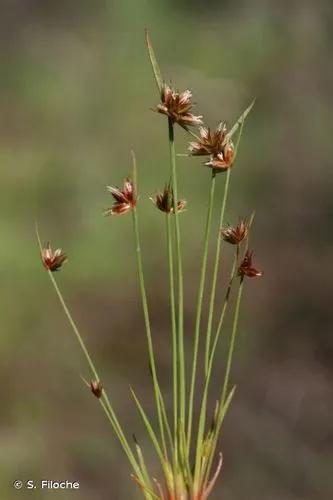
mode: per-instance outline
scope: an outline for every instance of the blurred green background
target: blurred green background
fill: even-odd
[[[237,164],[233,170],[227,220],[232,223],[255,208],[257,214],[252,238],[258,266],[265,270],[264,279],[247,282],[233,381],[238,385],[236,397],[226,423],[221,445],[224,455],[224,469],[213,499],[238,500],[327,500],[332,498],[333,395],[331,306],[332,290],[332,62],[332,5],[330,1],[175,1],[1,0],[0,37],[1,299],[0,373],[2,382],[1,398],[0,481],[1,500],[21,498],[102,500],[140,499],[140,495],[129,476],[129,467],[100,409],[80,380],[80,374],[88,376],[85,363],[39,261],[33,226],[38,218],[42,238],[66,250],[70,261],[57,277],[98,365],[115,406],[130,435],[133,431],[144,448],[154,475],[160,473],[128,390],[132,383],[152,416],[153,402],[148,372],[144,329],[139,300],[130,217],[103,218],[101,213],[112,202],[104,187],[108,184],[120,184],[130,169],[130,148],[136,151],[139,167],[141,228],[156,347],[163,386],[170,404],[169,320],[163,220],[147,197],[163,186],[169,171],[165,118],[151,112],[158,99],[144,44],[144,28],[148,26],[166,79],[173,81],[178,88],[192,88],[199,113],[213,126],[221,119],[232,123],[256,95],[257,104],[246,125]],[[200,161],[179,157],[180,194],[188,200],[188,211],[182,215],[186,286],[186,341],[191,350],[194,315],[209,176]],[[80,482],[79,492],[13,490],[14,479],[72,479]],[[217,395],[223,372],[223,356],[220,350],[211,404]],[[185,152],[188,138],[181,129],[177,130],[177,152]],[[220,199],[224,178],[218,177]]]

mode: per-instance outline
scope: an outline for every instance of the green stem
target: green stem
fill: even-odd
[[[220,233],[223,227],[225,211],[229,188],[230,182],[230,178],[231,170],[229,169],[227,170],[224,191],[221,208],[220,214],[218,234],[216,247],[216,251],[213,272],[213,276],[210,296],[208,317],[208,321],[206,337],[205,356],[205,373],[207,377],[209,360],[210,346],[211,340],[212,326],[215,304],[216,291],[221,249],[222,240],[220,236]]]
[[[145,324],[148,347],[150,366],[152,375],[155,399],[157,409],[158,419],[164,454],[167,458],[167,450],[164,431],[162,412],[162,408],[163,404],[160,395],[160,390],[158,382],[155,360],[150,321],[146,291],[144,279],[143,266],[142,261],[140,240],[138,222],[138,216],[136,207],[134,207],[132,211],[133,217],[133,223],[135,239],[138,274],[142,303]]]
[[[100,399],[100,402],[125,452],[136,474],[142,479],[142,475],[139,466],[136,461],[131,449],[124,434],[111,404],[104,389],[102,395],[103,399]],[[100,378],[79,331],[71,315],[60,290],[52,272],[48,271],[49,276],[64,311],[75,335],[86,358],[93,375],[96,380],[100,382]]]
[[[195,467],[195,482],[198,483],[200,476],[201,449],[204,437],[207,409],[208,392],[215,354],[222,328],[228,304],[236,268],[238,251],[236,254],[230,276],[229,283],[227,288],[217,331],[214,340],[210,356],[206,378],[203,396],[200,413],[198,432],[197,443]]]
[[[90,367],[95,379],[98,381],[100,380],[96,369],[82,338],[76,325],[63,298],[62,294],[60,290],[52,272],[48,271],[49,276],[57,294],[60,302],[65,313],[77,339]]]
[[[168,459],[165,456],[162,451],[157,437],[144,410],[142,406],[133,389],[131,387],[131,391],[136,404],[152,443],[159,458],[165,477],[168,486],[171,486],[172,480],[172,474],[170,470]]]
[[[226,394],[228,389],[228,385],[229,381],[232,362],[234,350],[236,336],[238,324],[240,307],[243,289],[243,278],[241,278],[237,296],[235,311],[231,337],[230,342],[228,353],[226,370],[225,375],[223,388],[222,392],[221,403],[223,405],[225,401]]]
[[[171,234],[170,214],[166,214],[166,224],[167,246],[169,269],[170,300],[172,335],[173,378],[173,402],[174,424],[174,439],[175,461],[175,465],[177,470],[178,458],[178,448],[177,444],[178,438],[178,365],[177,329],[176,320],[175,295],[174,284],[174,273],[173,248]]]
[[[205,359],[205,372],[207,376],[209,358],[212,327],[215,303],[217,279],[219,266],[222,241],[220,235],[222,228],[223,230],[225,210],[227,200],[230,181],[231,169],[229,168],[227,172],[223,199],[222,202],[220,215],[219,228],[216,251],[214,266],[212,285],[210,297],[208,319],[206,338]],[[240,126],[240,128],[235,149],[234,164],[238,155],[240,142],[246,117],[252,108],[254,103],[252,102],[248,109],[243,113],[233,128],[231,135],[234,134],[238,127]]]
[[[191,382],[190,390],[189,403],[188,426],[188,434],[187,438],[188,442],[188,450],[190,449],[190,445],[192,429],[193,417],[194,392],[195,388],[197,366],[200,334],[200,328],[205,281],[208,255],[209,237],[211,226],[213,204],[216,180],[216,175],[213,170],[211,181],[209,197],[207,214],[205,231],[203,255],[201,269],[200,279],[197,303],[196,318],[194,338],[194,345],[193,358]]]
[[[224,383],[220,401],[220,408],[218,416],[217,421],[214,440],[208,466],[206,472],[206,479],[208,478],[211,469],[213,458],[217,444],[218,438],[222,425],[225,412],[223,412],[226,400],[226,396],[229,382],[231,368],[237,330],[238,326],[240,306],[243,290],[243,278],[241,278],[237,296],[234,316],[231,337],[228,351],[227,360],[226,373],[225,371]]]
[[[227,289],[224,302],[221,313],[213,345],[210,357],[210,363],[212,359],[213,359],[216,347],[222,330],[225,314],[229,299],[234,278],[235,278],[235,273],[238,261],[239,251],[239,246],[237,245],[236,251],[233,264]]]
[[[140,480],[144,483],[145,479],[144,475],[144,471],[141,471],[139,465],[136,461],[131,449],[127,442],[126,437],[125,439],[124,435],[117,418],[115,422],[115,416],[113,411],[110,411],[110,403],[107,396],[104,391],[103,398],[98,399],[112,427],[122,446],[129,461]],[[147,500],[148,500],[152,497],[146,495]]]
[[[183,273],[181,247],[181,243],[179,219],[178,206],[177,208],[178,194],[175,147],[174,134],[174,126],[172,121],[169,117],[168,122],[169,142],[171,169],[171,180],[173,192],[174,212],[175,219],[176,239],[177,262],[178,282],[178,353],[179,375],[179,399],[180,407],[179,411],[180,421],[180,425],[185,426],[186,410],[186,404],[185,400],[186,396],[185,365],[184,343],[183,290]]]

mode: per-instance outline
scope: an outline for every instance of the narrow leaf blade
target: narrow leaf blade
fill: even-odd
[[[241,125],[242,125],[252,109],[255,103],[256,99],[254,99],[251,103],[241,115],[233,126],[230,130],[228,134],[228,137],[231,138],[236,132]]]
[[[148,50],[148,53],[155,79],[158,89],[160,95],[162,93],[163,85],[163,80],[162,76],[155,54],[150,38],[148,30],[146,28],[145,33],[145,37]]]
[[[218,435],[219,432],[225,416],[227,412],[233,398],[236,389],[235,385],[231,390],[225,402],[221,401],[220,405],[220,409],[218,419],[217,428],[216,430]]]

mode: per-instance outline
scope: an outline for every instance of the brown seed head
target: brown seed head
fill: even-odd
[[[133,183],[128,177],[124,182],[123,188],[122,190],[116,187],[112,186],[107,186],[107,190],[111,193],[115,201],[111,208],[107,209],[104,213],[106,215],[118,215],[125,214],[136,206],[137,201]]]
[[[234,147],[230,137],[228,136],[226,124],[225,122],[220,122],[218,126],[214,132],[211,132],[210,128],[204,127],[200,127],[199,131],[200,135],[200,140],[196,142],[190,142],[189,149],[190,155],[195,156],[205,156],[210,155],[210,159],[205,165],[218,170],[225,170],[232,166],[234,155]]]
[[[90,386],[91,390],[94,395],[99,399],[102,395],[103,388],[101,383],[100,381],[92,380],[91,379]]]
[[[43,250],[42,248],[41,256],[44,267],[48,270],[52,272],[59,270],[62,266],[67,260],[65,253],[61,249],[57,249],[53,252],[52,248],[48,242]]]
[[[153,197],[150,198],[159,210],[169,214],[174,212],[174,198],[173,191],[170,185],[166,185],[163,192],[157,194]],[[179,200],[177,203],[177,212],[180,212],[184,210],[186,205],[186,200]]]
[[[212,156],[210,160],[204,164],[214,169],[223,171],[227,170],[232,166],[234,158],[234,147],[232,141],[228,140],[226,144],[223,147],[221,152],[216,155]]]
[[[225,241],[231,244],[238,245],[241,241],[247,237],[248,231],[249,228],[247,222],[246,224],[246,220],[242,219],[243,220],[240,220],[236,227],[233,227],[229,225],[225,228],[222,229],[221,234],[224,240]]]
[[[190,142],[189,147],[190,155],[194,156],[198,156],[217,155],[221,150],[226,136],[227,130],[225,122],[221,122],[213,133],[209,127],[199,127],[200,140],[197,142]]]
[[[254,267],[252,263],[253,257],[253,253],[248,250],[247,251],[238,269],[238,275],[242,277],[246,276],[251,278],[254,277],[259,277],[263,275],[262,271]]]
[[[186,90],[180,93],[172,89],[169,85],[165,84],[162,90],[161,97],[161,103],[157,107],[157,112],[167,115],[171,119],[173,123],[177,123],[186,129],[189,126],[202,125],[202,116],[196,116],[189,112],[193,108],[192,98],[192,94],[190,90]]]

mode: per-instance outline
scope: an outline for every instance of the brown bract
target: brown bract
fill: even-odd
[[[136,206],[136,197],[133,182],[128,178],[124,181],[124,185],[122,190],[116,187],[112,186],[107,186],[107,189],[111,194],[115,200],[115,202],[110,209],[105,210],[104,215],[118,215],[125,214]]]
[[[172,89],[169,85],[165,84],[162,90],[161,98],[162,102],[157,107],[157,112],[167,115],[171,119],[173,123],[177,123],[186,129],[189,126],[202,125],[202,116],[196,116],[189,112],[193,108],[192,98],[192,94],[190,90],[186,90],[183,92],[178,92]]]
[[[254,267],[252,263],[253,257],[253,253],[248,250],[247,251],[238,269],[238,275],[242,277],[246,276],[251,278],[254,277],[259,277],[263,275],[262,271]]]
[[[218,170],[225,170],[231,167],[234,159],[234,146],[229,136],[228,138],[227,128],[225,123],[221,122],[213,133],[209,127],[200,127],[199,131],[200,135],[200,140],[195,142],[191,142],[189,146],[190,155],[195,156],[205,156],[210,155],[210,159],[205,165]]]
[[[102,395],[103,389],[102,385],[100,381],[92,380],[91,379],[90,386],[91,390],[94,395],[98,398],[100,398]]]
[[[153,197],[150,198],[158,209],[166,213],[174,213],[174,199],[173,192],[172,188],[168,185],[166,185],[163,192],[157,194]],[[184,210],[186,205],[186,200],[179,200],[177,203],[177,212],[180,212]]]
[[[48,244],[42,250],[41,255],[43,264],[46,269],[52,272],[59,270],[62,266],[67,260],[65,253],[61,249],[57,249],[53,252],[52,247],[51,249],[50,243],[46,243]]]
[[[240,222],[236,225],[238,226],[233,227],[229,225],[221,230],[221,233],[223,240],[231,244],[237,245],[247,236],[248,232],[248,225],[245,220],[240,220]]]

